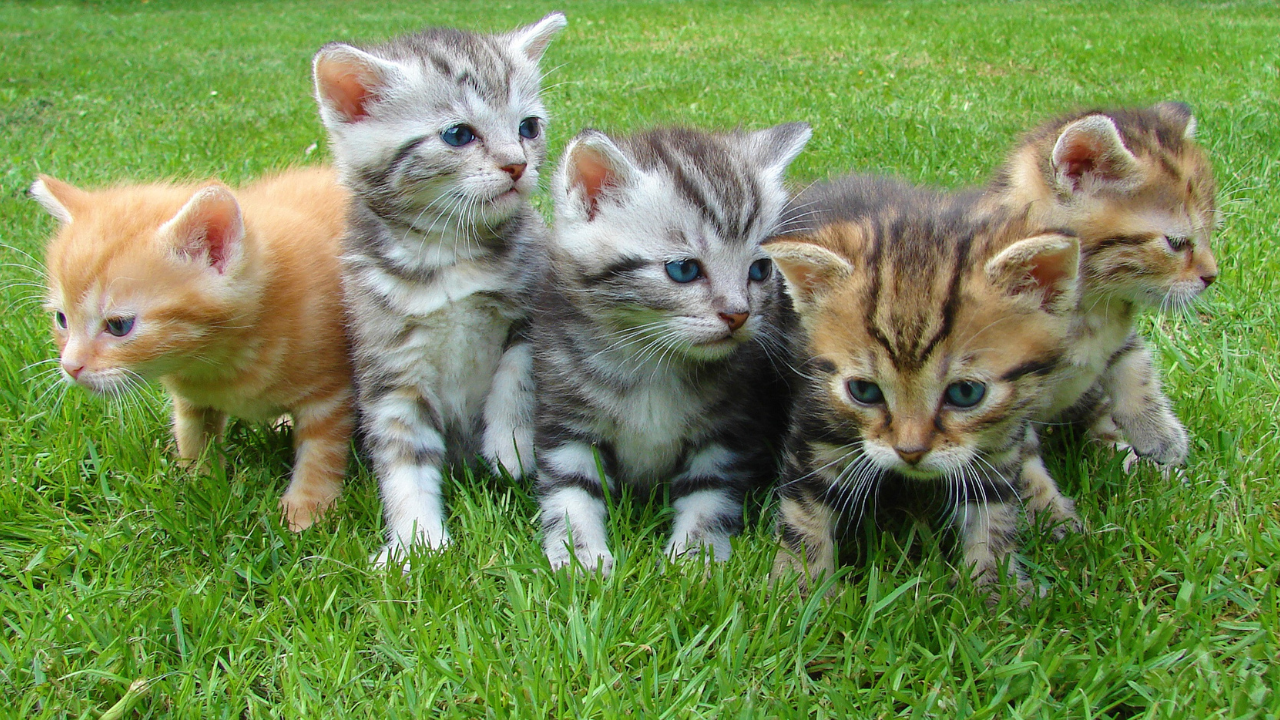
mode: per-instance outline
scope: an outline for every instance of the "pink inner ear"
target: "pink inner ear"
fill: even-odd
[[[203,261],[220,274],[225,273],[236,246],[244,234],[238,206],[226,190],[216,195],[204,197],[178,230],[180,240],[179,251],[194,260]]]
[[[614,174],[599,155],[590,150],[583,149],[579,151],[579,156],[576,163],[577,183],[582,187],[587,204],[588,218],[594,219],[598,205],[598,198],[604,188],[615,183]]]
[[[1085,173],[1097,171],[1099,157],[1102,149],[1085,136],[1078,136],[1073,141],[1061,154],[1058,159],[1058,166],[1061,173],[1073,181],[1073,185],[1078,186],[1080,180]]]
[[[1063,255],[1056,253],[1044,253],[1031,260],[1028,271],[1036,286],[1042,290],[1045,304],[1052,302],[1061,294],[1060,289],[1062,281],[1068,277],[1067,269],[1063,261]]]
[[[330,61],[318,63],[317,70],[321,87],[325,95],[347,121],[353,122],[368,117],[367,106],[373,94],[366,83],[366,79],[361,77],[359,70],[343,63]]]

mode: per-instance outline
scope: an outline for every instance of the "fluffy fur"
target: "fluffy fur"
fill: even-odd
[[[782,182],[786,168],[810,136],[807,125],[791,124],[751,133],[713,134],[681,129],[659,129],[622,139],[587,130],[571,141],[554,180],[556,219],[548,273],[537,294],[532,331],[538,404],[536,454],[544,547],[553,569],[575,562],[608,574],[614,561],[606,541],[604,485],[615,494],[623,483],[645,489],[668,483],[675,517],[666,552],[671,558],[703,552],[720,561],[730,556],[730,536],[741,529],[743,493],[773,471],[770,445],[781,436],[782,394],[769,354],[777,351],[778,280],[760,243],[772,233],[787,197]]]
[[[124,393],[141,380],[159,380],[174,397],[174,429],[180,457],[195,460],[222,431],[228,415],[259,420],[273,419],[286,412],[292,416],[296,453],[292,480],[280,503],[291,530],[307,528],[338,497],[346,467],[353,421],[348,345],[344,332],[337,259],[347,197],[331,169],[293,170],[234,192],[219,183],[133,185],[86,191],[42,175],[31,193],[62,225],[48,246],[49,308],[65,378],[100,395]]]
[[[314,60],[315,91],[343,181],[353,190],[352,227],[344,242],[343,283],[353,340],[359,406],[365,439],[380,484],[389,538],[377,561],[386,562],[414,543],[437,548],[449,541],[443,515],[442,472],[445,460],[466,461],[479,451],[484,414],[517,425],[527,406],[485,408],[486,401],[502,404],[509,398],[490,394],[491,386],[507,387],[511,373],[525,372],[519,348],[508,362],[498,364],[516,323],[525,316],[526,292],[546,230],[529,203],[545,153],[546,113],[540,99],[539,60],[552,37],[565,25],[564,16],[554,12],[533,25],[491,36],[438,27],[365,49],[337,43],[324,46]]]
[[[945,196],[864,179],[869,195],[895,199],[853,221],[836,221],[765,245],[786,280],[805,338],[800,358],[804,374],[786,444],[778,523],[782,547],[773,571],[775,582],[798,572],[802,589],[834,568],[837,531],[843,518],[858,517],[885,482],[923,483],[941,488],[959,532],[964,563],[977,583],[993,583],[1003,563],[1020,578],[1013,552],[1020,505],[1016,487],[1031,421],[1052,400],[1047,375],[1064,359],[1071,314],[1078,300],[1078,244],[1074,238],[1027,223],[1023,216],[987,215]]]
[[[1047,123],[1025,136],[986,191],[988,205],[1026,209],[1034,220],[1071,229],[1080,238],[1082,255],[1082,300],[1073,322],[1070,356],[1056,375],[1054,401],[1039,418],[1046,422],[1074,421],[1089,424],[1095,437],[1131,448],[1134,455],[1168,465],[1186,461],[1188,436],[1162,389],[1148,346],[1132,325],[1144,306],[1175,311],[1189,306],[1218,276],[1218,268],[1209,243],[1216,224],[1215,184],[1209,159],[1194,141],[1196,122],[1187,106],[1169,101],[1144,108],[1083,112]],[[1076,525],[1071,501],[1063,497],[1036,455],[1024,471],[1030,508]]]

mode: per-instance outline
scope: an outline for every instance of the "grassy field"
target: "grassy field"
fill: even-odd
[[[1280,458],[1278,408],[1280,167],[1280,10],[1271,4],[717,3],[510,2],[479,10],[468,2],[144,2],[0,5],[0,302],[10,309],[0,317],[0,717],[93,717],[138,700],[123,717],[517,716],[522,717],[1280,717]],[[950,588],[949,536],[904,522],[866,539],[830,602],[771,596],[765,578],[773,553],[768,516],[757,507],[731,561],[709,573],[656,567],[670,513],[659,504],[625,497],[609,525],[620,566],[608,581],[548,575],[538,542],[530,489],[490,477],[458,477],[448,491],[455,545],[400,578],[368,567],[382,525],[374,480],[361,468],[331,519],[298,536],[282,528],[274,511],[292,456],[285,433],[236,422],[226,441],[227,471],[192,475],[173,462],[163,393],[104,403],[55,383],[37,258],[53,224],[23,192],[39,171],[89,186],[118,179],[217,176],[234,183],[289,164],[324,162],[328,150],[310,94],[309,59],[329,39],[374,40],[431,23],[503,30],[563,8],[571,23],[547,54],[552,159],[582,125],[623,131],[661,122],[748,128],[805,119],[816,134],[791,173],[798,184],[854,167],[892,172],[953,187],[983,180],[1021,129],[1074,106],[1189,101],[1220,178],[1223,223],[1215,244],[1223,273],[1196,317],[1150,319],[1145,326],[1165,369],[1168,391],[1195,439],[1185,483],[1144,467],[1128,476],[1108,452],[1059,440],[1049,444],[1051,468],[1078,504],[1090,532],[1056,544],[1035,527],[1026,531],[1022,558],[1048,594],[1024,608],[1007,601],[991,610],[965,588]],[[150,681],[143,697],[125,696],[135,679]]]

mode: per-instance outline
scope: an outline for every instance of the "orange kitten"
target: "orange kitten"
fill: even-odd
[[[265,421],[287,411],[293,418],[296,458],[292,481],[279,504],[287,522],[294,531],[306,528],[338,498],[347,463],[353,421],[351,381],[337,261],[339,240],[345,228],[346,193],[330,169],[314,168],[289,171],[233,192],[221,183],[129,185],[88,192],[44,175],[31,187],[31,194],[62,225],[47,247],[48,303],[65,378],[98,394],[126,393],[138,378],[159,380],[173,396],[175,433],[180,457],[195,460],[223,430],[228,415]]]

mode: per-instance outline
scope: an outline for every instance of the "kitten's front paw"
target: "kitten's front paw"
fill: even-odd
[[[397,536],[388,541],[381,550],[370,558],[371,564],[380,569],[390,566],[399,566],[406,575],[411,567],[409,562],[411,546],[405,544],[401,538]],[[437,551],[445,549],[451,540],[448,534],[442,527],[438,533],[418,533],[414,538],[413,547]]]
[[[1051,526],[1050,534],[1052,539],[1056,541],[1062,541],[1069,533],[1079,533],[1084,531],[1084,524],[1076,512],[1074,500],[1064,495],[1059,494],[1042,506],[1038,507],[1028,502],[1027,510],[1032,516],[1045,518]]]
[[[684,559],[694,559],[705,557],[718,562],[726,562],[731,555],[732,549],[730,537],[727,533],[707,533],[700,536],[694,536],[688,535],[673,539],[669,542],[665,552],[666,557],[671,560]]]
[[[1126,433],[1131,452],[1139,457],[1151,460],[1161,465],[1181,465],[1185,463],[1189,448],[1189,437],[1182,423],[1170,414],[1162,418],[1157,427],[1146,427],[1142,424],[1134,422],[1127,424]]]
[[[280,498],[279,507],[285,522],[290,530],[294,532],[300,532],[308,528],[332,506],[338,497],[337,493],[321,493],[307,492],[292,488]]]
[[[606,548],[591,549],[584,547],[575,548],[574,552],[570,553],[566,544],[562,544],[557,548],[547,549],[546,554],[552,571],[556,572],[567,567],[572,569],[578,564],[588,572],[598,571],[603,579],[610,576],[614,565],[614,555]]]
[[[508,434],[497,432],[492,433],[486,430],[483,440],[482,455],[496,474],[504,470],[514,479],[520,479],[531,474],[535,466],[533,462],[533,435],[531,431],[516,430]]]

